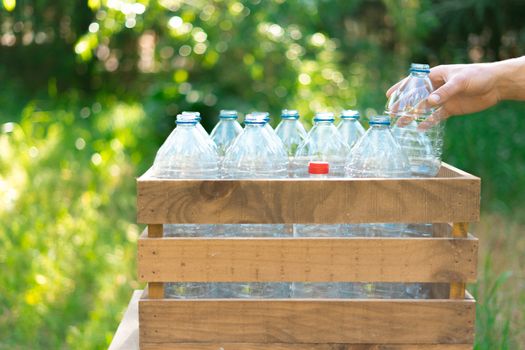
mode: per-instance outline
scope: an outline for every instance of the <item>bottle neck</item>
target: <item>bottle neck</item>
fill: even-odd
[[[388,130],[390,127],[390,125],[386,124],[370,124],[370,129],[375,130]]]
[[[332,120],[321,120],[317,121],[314,121],[314,125],[319,126],[328,126],[333,125],[334,121]]]
[[[423,78],[428,77],[428,75],[429,73],[421,71],[411,71],[410,74],[410,76],[419,78]]]

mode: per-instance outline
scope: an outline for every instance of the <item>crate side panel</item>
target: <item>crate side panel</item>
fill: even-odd
[[[154,239],[147,238],[142,235],[138,243],[138,276],[141,281],[150,282],[196,281],[209,282],[236,282],[253,281],[270,282],[274,281],[321,282],[443,282],[461,281],[474,282],[476,278],[478,242],[476,238],[309,238],[175,238]]]
[[[473,342],[475,310],[475,303],[468,300],[413,300],[409,301],[391,300],[237,300],[141,300],[139,305],[140,338],[145,343],[202,342],[300,343],[403,344],[468,344]]]
[[[470,222],[479,220],[479,206],[480,180],[473,177],[459,178],[399,179],[354,179],[317,181],[309,180],[157,180],[139,179],[137,203],[139,223],[155,224],[164,223],[345,223],[376,222]]]
[[[396,345],[388,344],[318,344],[314,343],[306,344],[264,343],[179,343],[165,344],[153,343],[146,343],[141,345],[141,350],[473,350],[473,344],[400,344]]]

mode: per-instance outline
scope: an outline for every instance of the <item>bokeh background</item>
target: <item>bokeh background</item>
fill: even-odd
[[[157,1],[137,0],[2,0],[0,45],[0,349],[104,349],[109,344],[133,289],[142,288],[135,278],[135,244],[142,227],[135,224],[135,178],[150,166],[156,150],[174,126],[175,115],[182,110],[200,110],[206,129],[211,130],[220,109],[266,110],[277,116],[281,108],[297,108],[308,125],[315,110],[359,109],[364,117],[383,112],[386,88],[407,74],[409,62],[426,62],[432,65],[492,61],[525,54],[525,2],[518,0],[331,0],[161,0]],[[519,349],[525,342],[525,122],[525,103],[506,102],[481,113],[447,121],[444,160],[482,177],[482,221],[472,228],[481,240],[479,283],[470,287],[479,299],[477,319],[477,349]]]

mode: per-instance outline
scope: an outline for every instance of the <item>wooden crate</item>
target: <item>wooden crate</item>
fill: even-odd
[[[480,179],[444,163],[438,177],[411,179],[333,179],[321,180],[299,179],[265,180],[161,180],[149,178],[148,172],[138,180],[138,222],[149,225],[138,242],[138,274],[141,281],[149,283],[139,302],[140,349],[248,350],[271,349],[287,350],[310,349],[318,350],[365,349],[471,349],[474,337],[475,301],[465,290],[465,283],[476,281],[478,240],[467,232],[468,222],[479,221]],[[164,282],[419,282],[447,284],[446,294],[440,293],[437,287],[433,299],[417,300],[389,299],[217,299],[182,300],[164,298]],[[176,223],[228,224],[249,223],[314,223],[325,224],[378,222],[434,223],[434,236],[427,238],[309,237],[301,238],[256,238],[250,237],[216,238],[163,237],[163,224]]]

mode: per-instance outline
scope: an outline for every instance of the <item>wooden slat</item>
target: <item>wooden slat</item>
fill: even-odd
[[[147,343],[143,343],[140,350],[218,350],[222,348],[224,350],[443,350],[472,350],[472,345],[457,345],[453,344],[445,345],[411,345],[407,344],[397,345],[348,344],[296,344],[276,343],[272,344],[254,343]],[[139,350],[138,300],[143,291],[135,291],[131,299],[127,309],[110,345],[109,350]]]
[[[357,299],[311,300],[178,300],[174,299],[156,300],[140,299],[139,303],[140,343],[185,343],[190,342],[213,343],[326,343],[371,344],[472,344],[474,335],[475,302],[469,299],[461,300],[361,300]]]
[[[141,281],[152,282],[162,282],[185,281],[191,282],[298,281],[321,282],[325,281],[350,282],[427,282],[476,281],[478,240],[472,237],[459,239],[445,238],[369,238],[355,237],[313,238],[172,238],[155,239],[147,238],[143,233],[138,244],[138,276]]]
[[[460,282],[450,283],[450,299],[463,299],[465,296],[466,281],[462,280]],[[463,238],[468,236],[468,223],[462,223],[454,223],[452,227],[452,236],[458,239]]]
[[[275,343],[271,344],[245,343],[189,343],[169,344],[143,343],[140,350],[473,350],[473,344],[427,344],[423,345],[411,344],[399,344],[395,345],[381,344],[317,344],[313,343],[307,344],[293,344]]]
[[[457,177],[418,178],[404,179],[339,179],[317,180],[306,179],[242,180],[164,180],[154,179],[145,175],[137,180],[138,189],[137,206],[139,223],[155,224],[170,223],[350,223],[377,222],[409,222],[413,223],[442,222],[470,222],[479,220],[480,188],[480,179],[471,175],[456,173]],[[451,168],[443,171],[450,176]]]

